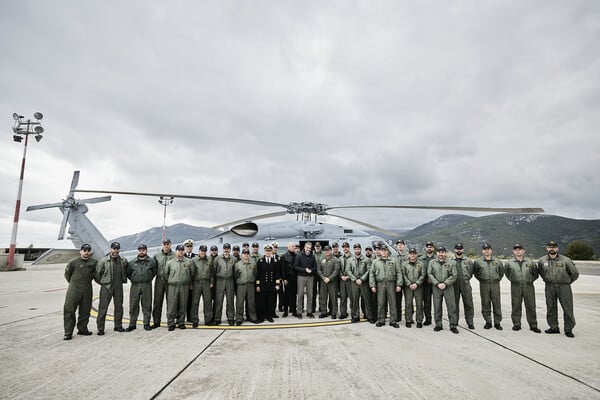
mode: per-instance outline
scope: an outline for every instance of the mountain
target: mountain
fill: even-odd
[[[166,227],[166,237],[171,239],[172,243],[181,243],[188,239],[197,240],[206,239],[220,232],[215,229],[202,227],[198,227],[180,223]],[[153,228],[134,234],[124,236],[110,240],[109,242],[116,241],[120,242],[122,250],[131,250],[136,249],[139,244],[143,243],[150,247],[153,246],[160,246],[162,241],[162,227],[153,227]]]
[[[415,245],[420,251],[424,246],[425,241],[432,241],[437,245],[445,245],[448,250],[452,249],[455,243],[460,242],[465,246],[465,251],[469,254],[479,255],[481,251],[481,245],[487,241],[494,249],[494,254],[508,256],[512,254],[512,246],[516,243],[522,244],[530,256],[539,257],[545,254],[545,245],[548,240],[556,240],[564,253],[570,241],[578,240],[590,245],[594,250],[596,256],[600,255],[600,220],[577,220],[553,215],[535,214],[497,214],[488,216],[476,217],[469,217],[461,215],[445,215],[435,220],[420,226],[404,234],[403,237],[408,245]]]

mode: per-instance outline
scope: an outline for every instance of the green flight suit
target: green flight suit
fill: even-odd
[[[85,260],[80,257],[71,260],[66,266],[64,276],[68,283],[63,310],[64,329],[65,335],[72,335],[76,322],[75,312],[78,311],[77,328],[79,332],[84,332],[89,331],[87,327],[89,320],[92,303],[93,291],[92,286],[97,260],[92,258]]]
[[[371,269],[369,273],[369,284],[371,288],[376,288],[378,309],[377,323],[385,323],[386,315],[386,298],[389,305],[390,311],[390,323],[396,323],[397,311],[395,298],[396,288],[402,286],[403,282],[402,272],[395,259],[391,258],[385,258],[381,257],[376,259],[372,262]]]
[[[418,259],[413,264],[408,260],[404,261],[402,265],[405,302],[405,315],[407,323],[414,323],[413,316],[415,306],[416,308],[416,323],[422,323],[424,318],[423,307],[423,284],[427,278],[427,270],[422,261]],[[418,285],[414,291],[409,287],[412,283]]]
[[[349,253],[348,255],[344,254],[339,258],[341,264],[340,271],[339,283],[340,303],[340,317],[345,319],[348,315],[348,299],[351,298],[352,283],[346,271],[349,260],[353,257],[353,253]],[[348,278],[345,280],[341,279],[343,278]]]
[[[231,256],[226,258],[221,255],[214,260],[214,265],[216,280],[216,290],[215,307],[214,320],[216,324],[221,323],[224,299],[226,295],[226,316],[229,323],[233,323],[235,321],[234,294],[234,265],[237,261],[235,257]]]
[[[128,278],[131,283],[129,298],[129,327],[135,327],[138,319],[140,302],[142,306],[143,322],[143,326],[149,326],[152,312],[152,281],[157,271],[156,260],[147,256],[143,260],[138,257],[130,260],[126,269]]]
[[[404,295],[403,291],[405,287],[403,287],[401,291],[396,293],[397,318],[397,322],[402,320],[402,302]],[[395,257],[397,262],[401,269],[404,262],[407,262],[408,257],[407,254],[402,253],[402,254],[398,253]]]
[[[169,327],[174,327],[176,323],[180,325],[185,325],[185,315],[187,307],[187,302],[189,294],[189,288],[192,277],[193,262],[189,259],[184,257],[180,259],[174,257],[167,262],[165,271],[167,276],[168,289],[167,292],[167,322]]]
[[[454,286],[455,301],[456,307],[457,318],[460,319],[460,298],[462,297],[466,324],[473,325],[474,313],[474,309],[472,291],[472,287],[469,280],[472,278],[474,271],[474,265],[473,261],[465,257],[458,258],[454,257],[457,267],[457,280]]]
[[[339,260],[336,257],[332,256],[330,258],[324,257],[321,258],[317,265],[317,275],[320,282],[319,291],[319,306],[321,315],[327,314],[328,310],[331,314],[332,318],[335,318],[338,312],[337,292],[338,284],[338,280],[341,264]],[[325,284],[324,279],[329,277],[329,282]]]
[[[320,287],[323,281],[316,276],[313,280],[312,305],[315,310],[311,310],[313,314],[316,310],[317,303],[316,299],[318,294],[320,297]],[[313,251],[313,257],[314,255],[316,265],[318,266],[320,262],[325,256],[325,251]],[[327,313],[327,308],[321,310],[321,302],[319,298],[319,313]],[[337,298],[337,292],[336,297],[335,307],[336,311],[338,309]],[[333,308],[333,304],[328,304],[329,308]]]
[[[500,281],[504,274],[504,266],[500,260],[492,256],[490,260],[486,260],[483,256],[474,261],[474,274],[480,283],[480,292],[482,307],[482,315],[486,323],[492,323],[491,317],[492,313],[492,305],[493,307],[493,319],[494,325],[500,324],[502,317],[500,289]]]
[[[234,268],[234,275],[237,286],[236,291],[235,321],[239,323],[243,322],[244,312],[244,303],[246,306],[249,321],[257,321],[256,302],[256,286],[257,266],[250,258],[246,263],[243,259],[235,263]]]
[[[436,327],[442,327],[442,300],[445,300],[448,317],[451,328],[456,328],[458,321],[456,310],[454,291],[454,285],[457,279],[457,273],[456,262],[452,259],[445,259],[441,261],[437,258],[430,261],[428,267],[428,277],[432,284],[432,288],[434,308],[434,319]],[[446,286],[443,290],[437,286],[443,282]]]
[[[160,326],[163,307],[167,292],[167,280],[166,265],[169,260],[175,257],[174,253],[172,250],[165,254],[161,249],[161,252],[153,256],[154,259],[157,265],[157,272],[154,287],[154,295],[152,313],[153,322],[156,326]]]
[[[525,304],[526,316],[530,329],[537,328],[536,303],[534,282],[538,277],[537,262],[531,259],[525,258],[520,262],[514,257],[506,263],[505,275],[511,283],[511,317],[514,327],[521,327],[522,307],[523,301]]]
[[[551,329],[558,329],[558,314],[557,299],[563,309],[564,326],[565,332],[571,332],[576,323],[573,308],[573,297],[571,288],[571,284],[578,279],[579,273],[575,265],[571,259],[558,253],[554,259],[548,255],[543,257],[538,260],[538,271],[545,283],[545,294],[547,309],[547,323]]]
[[[352,283],[351,312],[351,318],[356,319],[360,318],[359,305],[359,300],[362,299],[363,311],[366,315],[369,321],[375,321],[376,317],[372,312],[371,298],[370,293],[369,279],[370,259],[361,254],[360,259],[355,256],[351,258],[347,265],[346,271]],[[360,286],[355,282],[360,279],[361,283]]]
[[[199,306],[201,298],[203,303],[204,324],[206,325],[210,323],[213,317],[212,302],[212,294],[211,285],[214,286],[215,276],[215,272],[213,266],[209,257],[200,258],[199,256],[195,256],[192,260],[193,264],[193,285],[192,296],[191,317],[190,319],[193,324],[199,324]]]
[[[127,282],[126,270],[128,263],[126,259],[120,256],[120,255],[113,259],[110,254],[97,261],[95,279],[101,286],[99,296],[97,327],[98,331],[104,331],[107,312],[111,301],[113,301],[114,315],[114,328],[118,329],[122,328],[123,309],[123,284]]]

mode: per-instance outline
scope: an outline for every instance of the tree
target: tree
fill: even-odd
[[[564,254],[568,257],[575,260],[593,260],[594,250],[590,246],[583,242],[579,241],[574,241],[569,243],[566,250]]]

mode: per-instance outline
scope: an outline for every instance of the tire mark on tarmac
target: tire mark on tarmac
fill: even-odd
[[[7,322],[0,324],[0,328],[1,327],[12,324],[25,321],[34,319],[47,316],[49,315],[62,313],[62,309],[61,311],[55,311],[43,314],[37,315],[30,317],[12,321]]]
[[[525,354],[513,349],[494,340],[484,336],[472,330],[466,328],[460,325],[457,325],[462,329],[485,340],[513,353],[526,359],[550,370],[572,380],[589,388],[595,391],[600,393],[600,389],[593,386],[573,376],[559,370],[549,365],[535,359]],[[444,318],[444,320],[449,321],[448,319]]]
[[[207,350],[227,331],[223,329],[220,334],[216,337],[203,349],[187,364],[172,378],[157,392],[149,400],[154,400],[171,384],[187,369]]]

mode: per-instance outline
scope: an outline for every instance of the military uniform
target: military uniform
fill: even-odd
[[[281,273],[282,267],[280,258],[274,256],[270,258],[265,257],[260,259],[256,267],[256,287],[260,289],[257,293],[257,313],[258,321],[263,322],[266,318],[269,322],[273,322],[273,318],[277,315],[275,313],[277,290],[276,286],[280,287],[281,279]]]
[[[346,269],[350,260],[354,255],[350,253],[346,254],[344,253],[339,259],[341,263],[339,284],[340,300],[340,318],[346,318],[348,315],[348,299],[351,298],[352,284],[347,272]]]
[[[259,259],[263,257],[262,256],[259,252],[255,253],[251,253],[250,256],[250,261],[252,261],[256,266],[257,264]]]
[[[403,281],[402,272],[394,259],[382,256],[372,262],[369,278],[369,283],[371,288],[376,288],[378,309],[377,326],[381,326],[385,324],[386,314],[386,299],[389,304],[390,312],[390,325],[397,327],[397,320],[396,322],[397,311],[395,297],[396,287],[402,287]]]
[[[215,272],[209,257],[200,258],[200,256],[197,256],[192,259],[193,267],[193,279],[191,319],[193,327],[197,327],[199,323],[199,309],[200,299],[202,298],[203,304],[204,324],[209,326],[213,318],[212,297],[211,286],[214,286],[215,280]]]
[[[397,316],[397,320],[400,321],[402,320],[402,305],[403,293],[404,287],[400,292],[396,292],[396,296]],[[402,268],[403,263],[407,262],[407,255],[402,253],[398,253],[396,256],[396,261],[398,265]]]
[[[250,257],[248,261],[240,260],[234,266],[234,273],[237,286],[236,297],[235,315],[236,325],[242,325],[244,314],[244,302],[246,305],[249,322],[256,322],[257,318],[256,295],[255,296],[256,289],[255,282],[256,284],[257,267]]]
[[[435,329],[439,331],[442,327],[442,300],[445,300],[447,312],[451,330],[455,333],[459,332],[456,329],[458,323],[453,286],[457,279],[457,273],[456,262],[452,259],[443,259],[442,261],[435,259],[428,264],[428,277],[432,284],[432,290],[434,306],[434,311]],[[446,285],[445,289],[440,289],[438,285],[442,283]]]
[[[167,322],[170,330],[173,330],[177,323],[181,329],[185,329],[185,316],[189,292],[189,288],[192,277],[193,261],[184,257],[180,259],[176,258],[171,259],[167,262],[166,271],[168,285],[167,298]]]
[[[317,293],[320,297],[320,292],[321,280],[316,276],[313,281],[313,290],[312,301],[313,309],[311,310],[313,313],[316,311],[317,301]],[[320,261],[325,257],[324,251],[316,251],[316,249],[312,251],[315,258],[316,265],[318,266]],[[320,308],[320,299],[318,304]],[[320,312],[325,312],[320,309]],[[337,307],[337,300],[336,305]],[[337,298],[337,292],[336,295]],[[327,309],[324,310],[327,311]]]
[[[225,257],[222,255],[215,258],[214,265],[216,281],[215,285],[216,289],[215,307],[214,320],[215,324],[220,324],[222,318],[223,304],[226,296],[226,316],[229,324],[233,325],[235,321],[234,294],[234,265],[236,260],[233,256]]]
[[[85,260],[80,256],[71,260],[66,266],[64,276],[68,283],[63,310],[64,328],[65,338],[70,338],[73,333],[76,322],[75,312],[78,310],[77,326],[78,332],[88,332],[88,325],[92,303],[93,292],[92,285],[92,281],[94,277],[97,260],[92,258]]]
[[[426,281],[427,271],[422,261],[417,258],[414,263],[413,263],[408,260],[403,262],[402,266],[405,302],[405,310],[406,324],[410,325],[410,324],[414,323],[413,317],[414,307],[416,307],[416,320],[418,328],[422,326],[423,318],[423,283]],[[416,289],[413,290],[409,287],[412,283],[417,285]]]
[[[99,299],[97,326],[99,332],[103,332],[105,328],[105,321],[109,304],[113,299],[114,309],[114,329],[117,331],[123,331],[122,325],[123,311],[123,284],[127,282],[126,268],[128,264],[127,260],[119,255],[114,259],[110,254],[97,261],[95,280],[101,285]]]
[[[172,250],[165,254],[161,249],[161,252],[153,256],[157,266],[157,272],[154,284],[154,295],[152,311],[152,316],[154,327],[156,328],[160,326],[162,314],[163,304],[166,297],[168,285],[167,281],[166,264],[170,259],[174,258],[174,254]]]
[[[500,290],[500,281],[504,274],[504,268],[502,263],[499,259],[492,257],[487,261],[483,256],[474,261],[474,274],[480,283],[480,292],[482,307],[482,315],[486,323],[487,328],[491,327],[492,319],[491,315],[493,305],[493,322],[496,327],[500,326],[502,316]]]
[[[505,274],[508,279],[511,283],[511,304],[512,308],[511,315],[514,330],[518,330],[521,326],[522,306],[523,302],[525,303],[526,317],[531,330],[537,329],[536,303],[534,281],[538,278],[537,263],[533,259],[525,258],[520,261],[513,257],[512,259],[507,262]]]
[[[545,294],[547,309],[547,322],[552,332],[546,331],[548,333],[559,333],[557,299],[563,308],[564,324],[565,333],[572,335],[572,330],[576,324],[573,309],[573,297],[571,288],[571,284],[578,279],[579,273],[575,265],[571,259],[558,253],[554,259],[547,255],[539,259],[538,264],[538,270],[545,283]]]
[[[126,271],[127,276],[131,282],[129,301],[129,327],[131,328],[136,326],[139,313],[139,306],[141,301],[143,317],[143,324],[145,329],[149,329],[152,310],[152,281],[157,272],[157,268],[155,260],[147,256],[143,260],[138,256],[130,261],[127,266]]]
[[[329,258],[325,257],[321,258],[317,266],[318,278],[320,280],[319,293],[319,298],[320,318],[327,317],[328,309],[333,320],[337,318],[338,308],[337,296],[338,288],[338,279],[341,267],[340,262],[337,258],[331,255]],[[330,278],[328,283],[323,282],[325,278]],[[329,309],[328,308],[328,301],[329,303]]]
[[[369,283],[370,259],[361,254],[360,257],[353,256],[348,263],[346,272],[350,278],[352,291],[351,306],[351,317],[353,321],[357,322],[360,318],[359,300],[362,299],[363,311],[370,322],[376,320],[376,315],[372,314],[372,309]],[[360,285],[357,284],[357,280],[361,281]]]
[[[472,278],[474,271],[474,265],[472,260],[464,257],[459,258],[454,256],[454,261],[456,262],[457,272],[457,279],[454,285],[454,290],[456,309],[457,319],[460,319],[460,299],[462,296],[465,318],[465,320],[468,326],[474,328],[474,309],[472,293],[472,287],[469,280]]]

